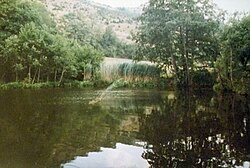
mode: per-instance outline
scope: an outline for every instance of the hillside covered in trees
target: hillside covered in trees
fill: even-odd
[[[56,0],[52,1],[48,0],[44,0],[43,2],[50,13],[56,24],[59,31],[69,38],[76,40],[81,44],[90,44],[95,48],[103,51],[106,57],[121,57],[132,58],[135,48],[133,44],[131,33],[136,31],[139,24],[137,18],[141,14],[142,10],[141,8],[115,8],[102,4],[96,3],[92,1],[82,0]]]

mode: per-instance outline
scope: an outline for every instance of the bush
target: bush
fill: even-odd
[[[94,82],[90,81],[67,81],[69,82],[65,82],[63,85],[63,87],[74,88],[83,88],[90,87],[94,87]]]
[[[212,74],[206,69],[202,69],[202,70],[195,71],[193,77],[193,84],[194,86],[205,87],[212,87],[214,85],[215,81],[215,80]]]
[[[46,88],[50,88],[55,87],[55,84],[53,83],[39,83],[31,84],[23,82],[11,82],[13,83],[2,84],[0,85],[0,89],[6,90],[9,89],[33,89]]]

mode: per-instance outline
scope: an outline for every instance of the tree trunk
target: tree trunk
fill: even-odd
[[[58,86],[60,86],[63,79],[64,74],[66,71],[64,68],[61,74],[60,80],[59,81]]]
[[[190,78],[189,70],[188,59],[188,52],[186,47],[187,39],[187,34],[184,34],[183,27],[180,27],[180,33],[182,40],[182,56],[184,60],[184,65],[185,81],[185,85],[188,86],[189,86]]]
[[[190,76],[191,82],[190,80],[190,85],[193,86],[193,82],[194,68],[194,62],[195,50],[196,46],[195,39],[195,32],[193,32],[192,35],[192,37],[189,37],[192,39],[191,46],[192,44],[191,49],[191,54],[190,69],[191,67],[190,72]]]
[[[231,85],[231,89],[233,89],[233,52],[231,47],[230,50],[230,79]]]
[[[29,66],[28,69],[28,81],[30,84],[31,80],[31,66]]]
[[[57,70],[55,68],[54,79],[55,84],[57,80]]]
[[[187,78],[186,76],[187,80],[186,78],[187,81],[186,82],[188,87],[190,87],[192,82],[191,81],[190,75],[189,64],[189,59],[188,61],[189,57],[189,53],[187,48],[188,40],[188,32],[187,27],[186,27],[184,39],[184,46],[185,60],[186,72]]]
[[[191,63],[190,68],[191,68],[190,71],[190,86],[193,86],[193,81],[194,67],[194,45],[193,43],[191,54],[191,60],[190,65]]]
[[[40,81],[40,79],[41,67],[39,67],[38,72],[37,82],[39,83]]]
[[[16,75],[16,82],[18,82],[18,72],[17,69],[15,73],[16,73],[15,77]]]
[[[175,78],[175,85],[177,85],[178,81],[178,69],[175,56],[171,53],[172,62],[174,71],[175,76],[174,74]]]
[[[95,79],[94,78],[94,71],[95,71],[92,65],[91,70],[91,80]]]
[[[4,78],[6,74],[7,73],[3,73],[1,77],[1,80],[4,80]]]
[[[86,72],[86,70],[84,66],[83,78],[84,82],[85,80],[86,76],[85,78]]]
[[[38,70],[36,70],[34,76],[32,80],[32,84],[34,84],[37,74]]]

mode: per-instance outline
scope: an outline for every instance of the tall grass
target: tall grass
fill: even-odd
[[[120,77],[129,82],[134,82],[141,81],[145,82],[146,81],[153,81],[157,80],[160,76],[160,71],[156,66],[152,65],[145,64],[127,63],[123,63],[118,66],[118,72]]]
[[[155,65],[148,63],[135,63],[131,61],[133,60],[121,59],[117,59],[119,60],[114,59],[113,61],[109,60],[104,62],[101,66],[101,80],[108,81],[112,81],[110,82],[120,79],[122,79],[128,82],[139,82],[156,81],[160,76],[160,71]]]

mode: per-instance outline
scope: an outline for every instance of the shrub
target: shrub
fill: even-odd
[[[215,81],[213,76],[207,69],[203,69],[201,70],[195,71],[193,77],[193,85],[196,86],[208,87],[212,87],[214,85]]]

